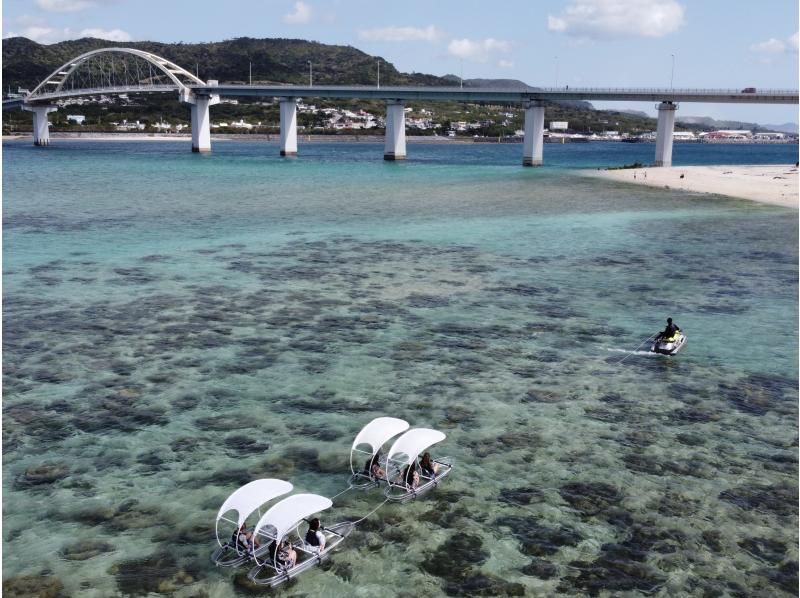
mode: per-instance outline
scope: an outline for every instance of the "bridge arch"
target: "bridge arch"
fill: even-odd
[[[107,72],[101,68],[97,75],[97,80],[105,85],[85,89],[95,89],[99,92],[105,90],[122,92],[126,91],[149,90],[167,91],[171,88],[183,93],[188,91],[188,85],[205,85],[205,82],[187,70],[168,60],[149,52],[132,48],[112,47],[87,52],[63,64],[46,78],[25,98],[28,102],[41,97],[64,92],[67,82],[74,78],[80,67],[103,55],[122,54],[137,57],[149,65],[149,73],[124,71],[126,80],[119,85],[114,85],[111,76],[113,68]],[[158,85],[153,83],[153,67],[168,79],[166,83]],[[147,86],[140,84],[143,80],[148,82]],[[108,86],[103,79],[108,75]],[[130,84],[126,79],[130,78]]]

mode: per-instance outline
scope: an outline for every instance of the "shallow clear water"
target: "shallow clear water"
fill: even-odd
[[[298,490],[333,495],[346,488],[348,451],[355,433],[375,416],[393,415],[449,435],[433,454],[454,456],[458,465],[444,485],[414,504],[383,506],[359,526],[327,569],[308,572],[288,591],[328,596],[509,594],[552,595],[792,595],[797,587],[798,211],[723,198],[617,184],[580,177],[573,169],[652,160],[652,144],[545,145],[545,168],[522,169],[519,145],[410,145],[407,163],[383,163],[380,144],[303,144],[298,159],[280,159],[275,144],[216,142],[212,155],[192,155],[184,142],[57,142],[45,149],[4,142],[3,577],[8,584],[63,584],[65,593],[96,596],[157,593],[228,596],[235,586],[234,574],[210,565],[215,513],[229,492],[259,476],[288,478]],[[675,146],[675,164],[795,163],[796,146]],[[688,334],[688,346],[674,359],[632,352],[671,315]],[[380,493],[350,493],[324,515],[326,523],[363,516],[382,503]]]

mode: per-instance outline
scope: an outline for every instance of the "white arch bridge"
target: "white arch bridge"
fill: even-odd
[[[47,114],[59,108],[53,103],[66,98],[116,94],[177,92],[180,101],[191,106],[192,151],[209,152],[211,147],[209,107],[219,102],[220,96],[278,98],[280,102],[280,155],[297,154],[296,103],[301,98],[356,98],[387,101],[384,159],[399,160],[406,158],[404,101],[451,101],[522,105],[525,109],[523,164],[529,166],[542,165],[545,102],[562,100],[634,101],[657,102],[658,116],[655,165],[671,165],[675,114],[680,102],[784,104],[798,104],[798,90],[651,89],[533,88],[389,87],[347,86],[298,86],[220,85],[214,80],[204,81],[171,61],[141,50],[115,47],[96,50],[80,55],[57,69],[24,98],[2,102],[4,108],[20,107],[33,113],[34,145],[44,146],[50,144]]]

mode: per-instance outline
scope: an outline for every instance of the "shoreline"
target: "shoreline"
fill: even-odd
[[[766,204],[798,209],[798,167],[794,165],[735,165],[650,167],[577,171],[586,176],[636,185],[726,196]]]
[[[56,132],[50,134],[50,139],[62,139],[84,141],[179,141],[191,142],[191,134],[125,133],[74,133]],[[298,135],[298,143],[307,142],[317,143],[321,142],[344,143],[384,143],[385,139],[384,135]],[[257,134],[212,134],[211,142],[238,141],[255,141],[275,143],[280,143],[280,134]],[[412,143],[474,143],[473,137],[452,138],[441,136],[414,136],[406,135],[406,141]],[[21,140],[33,140],[32,134],[2,135],[2,141]]]
[[[148,133],[126,132],[72,132],[58,131],[50,133],[50,139],[136,141],[140,140],[159,141],[191,141],[191,133]],[[460,144],[469,143],[490,144],[497,143],[522,145],[522,139],[518,138],[497,140],[497,137],[483,137],[465,136],[453,137],[438,135],[405,135],[408,143],[455,143]],[[318,134],[297,134],[298,142],[313,142],[351,143],[358,142],[383,143],[386,136],[366,133],[334,135]],[[280,133],[213,133],[211,137],[212,141],[256,141],[279,142]],[[761,140],[725,140],[702,142],[713,145],[728,144],[739,145],[743,144],[778,145],[797,144],[796,140],[765,141]],[[32,140],[32,133],[3,134],[2,140]],[[619,140],[593,139],[592,143],[620,142]],[[543,142],[559,144],[558,140],[545,138]],[[694,144],[700,142],[677,142]]]

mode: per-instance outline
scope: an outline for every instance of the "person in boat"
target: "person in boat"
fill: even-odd
[[[236,530],[235,530],[232,536],[232,544],[239,550],[249,550],[252,548],[256,548],[259,546],[259,542],[254,538],[252,533],[246,529],[246,523],[244,523]]]
[[[420,459],[419,463],[419,467],[423,475],[424,475],[430,478],[434,478],[438,472],[438,464],[433,462],[429,452],[425,452]]]
[[[385,479],[385,474],[384,470],[380,467],[379,463],[381,455],[379,450],[368,462],[368,467],[367,469],[370,475],[374,479]]]
[[[671,317],[667,319],[667,324],[664,331],[659,333],[655,340],[657,341],[661,340],[665,341],[674,340],[673,337],[675,337],[680,330],[680,329],[673,321]]]
[[[297,559],[297,554],[288,539],[284,539],[281,544],[279,549],[277,552],[277,562],[282,565],[286,569],[290,569],[295,566]]]
[[[305,537],[305,542],[314,548],[317,553],[321,553],[325,549],[326,540],[325,536],[322,532],[319,518],[314,518],[309,521],[309,528]]]
[[[277,540],[273,540],[268,546],[267,553],[268,557],[271,562],[277,562],[277,555],[279,546],[278,545]]]
[[[419,483],[419,475],[414,464],[409,464],[404,468],[402,473],[400,477],[400,481],[405,484],[408,489],[411,490],[416,489]]]

